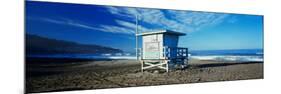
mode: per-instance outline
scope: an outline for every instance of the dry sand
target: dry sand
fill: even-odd
[[[166,85],[167,84],[176,84],[195,83],[199,82],[222,81],[236,80],[253,79],[263,79],[263,62],[229,62],[207,61],[202,61],[193,59],[189,61],[189,67],[183,70],[172,70],[168,73],[160,71],[158,72],[154,72],[155,70],[140,72],[140,63],[133,60],[104,60],[100,61],[86,60],[83,61],[79,60],[71,60],[67,61],[53,60],[41,61],[35,60],[31,61],[27,61],[26,66],[26,92],[48,92],[52,91],[75,90],[91,89],[112,88],[128,87],[137,86]]]

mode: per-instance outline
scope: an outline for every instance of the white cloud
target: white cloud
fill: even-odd
[[[134,31],[134,30],[127,28],[117,26],[105,25],[101,25],[101,31],[109,32],[116,33],[132,34],[136,33]]]
[[[127,20],[114,19],[115,23],[119,25],[111,25],[101,24],[95,25],[72,20],[71,19],[61,18],[62,19],[56,18],[35,18],[38,20],[58,24],[74,26],[76,27],[98,31],[117,33],[128,34],[135,34],[135,15],[139,15],[139,21],[141,22],[138,27],[138,31],[144,32],[162,29],[167,29],[182,32],[186,32],[186,33],[199,30],[204,27],[207,26],[212,26],[217,25],[224,21],[224,19],[229,15],[225,14],[212,13],[202,12],[180,11],[176,10],[165,10],[153,9],[137,8],[115,7],[106,7],[107,11],[112,14],[122,17],[125,17]],[[148,26],[143,24],[147,24],[151,26],[149,28]],[[29,17],[27,18],[31,18],[33,17]]]
[[[64,22],[59,20],[56,20],[48,18],[39,18],[38,20],[44,21],[57,24],[64,24]]]
[[[169,13],[174,14],[173,18],[177,21],[183,24],[184,25],[188,25],[195,29],[196,30],[198,30],[206,26],[212,26],[217,25],[224,21],[225,18],[228,17],[228,14],[209,13],[205,12],[189,12],[177,11],[169,10]]]
[[[66,18],[62,19],[62,18],[60,19],[56,18],[58,19],[51,18],[41,17],[28,17],[28,19],[33,20],[35,20],[47,22],[56,24],[67,25],[81,28],[94,30],[98,30],[100,29],[93,26],[88,25],[84,23],[82,23],[68,19],[64,19]]]
[[[134,23],[129,22],[121,20],[115,20],[115,22],[123,27],[130,29],[135,31],[136,27],[136,24]],[[152,30],[147,28],[140,25],[138,25],[138,30],[141,31],[152,31]]]
[[[80,28],[93,30],[95,31],[99,31],[115,33],[132,34],[134,34],[134,29],[123,27],[108,25],[102,25],[102,24],[97,26],[93,26],[86,23],[81,22],[77,21],[75,21],[68,19],[64,18],[58,19],[59,18],[54,19],[54,18],[36,17],[26,17],[30,20],[35,20],[47,22],[56,24],[72,26]],[[133,26],[129,24],[131,23],[125,23],[123,22],[124,27],[125,26],[129,26],[131,27]],[[121,23],[122,23],[122,22],[118,22]]]
[[[148,24],[158,27],[157,29],[168,29],[181,32],[189,32],[198,30],[206,26],[211,26],[219,24],[229,15],[225,14],[214,13],[200,12],[183,11],[173,10],[165,10],[166,12],[162,11],[164,10],[154,9],[136,8],[116,7],[107,7],[107,10],[111,13],[119,16],[131,18],[133,20],[135,16],[135,15],[139,15],[141,21]],[[142,27],[147,29],[148,30],[154,29],[152,28],[148,29],[143,24]]]

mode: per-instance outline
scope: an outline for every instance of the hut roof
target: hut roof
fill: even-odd
[[[186,35],[185,33],[179,32],[168,30],[158,30],[160,31],[148,32],[144,32],[140,34],[137,34],[137,36],[143,36],[157,34],[164,34],[177,35],[179,36]]]

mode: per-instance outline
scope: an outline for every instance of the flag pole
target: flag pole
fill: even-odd
[[[136,31],[135,33],[137,34],[135,34],[136,38],[136,59],[139,60],[138,51],[138,15],[135,15],[136,19],[135,18],[136,29],[135,27]]]

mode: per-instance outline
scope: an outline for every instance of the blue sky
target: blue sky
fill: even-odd
[[[263,16],[253,15],[229,14],[219,13],[199,12],[191,11],[169,10],[138,8],[118,7],[108,6],[86,5],[76,4],[54,3],[26,1],[26,33],[55,39],[71,41],[86,44],[96,44],[120,49],[131,52],[134,51],[135,43],[135,39],[134,35],[135,29],[135,15],[139,15],[139,27],[141,32],[149,32],[161,29],[167,29],[186,33],[187,35],[180,38],[179,46],[183,47],[187,47],[192,50],[211,50],[234,49],[262,49],[263,45]]]

